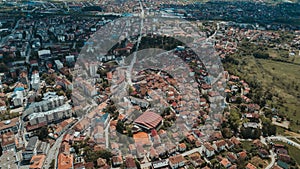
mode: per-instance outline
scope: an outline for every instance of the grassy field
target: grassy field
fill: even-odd
[[[279,61],[275,61],[270,59],[258,59],[251,56],[238,56],[240,57],[233,57],[240,62],[238,65],[234,65],[232,69],[229,65],[230,72],[241,77],[243,79],[247,81],[248,83],[257,84],[257,88],[254,92],[258,97],[263,96],[270,94],[272,98],[264,99],[270,107],[275,107],[278,109],[278,113],[283,115],[287,117],[291,121],[290,125],[290,129],[295,132],[297,132],[300,130],[300,113],[298,108],[300,107],[300,77],[298,73],[300,70],[300,65],[293,63],[288,63]],[[297,119],[299,123],[297,126]]]
[[[300,125],[297,125],[297,120],[300,120],[299,106],[300,102],[299,92],[300,90],[300,77],[297,72],[300,72],[300,65],[269,60],[258,59],[257,62],[260,66],[263,73],[262,81],[265,87],[272,86],[272,89],[278,92],[279,97],[283,99],[283,104],[279,106],[279,112],[286,115],[290,118],[291,122],[290,128],[294,131],[300,130]]]

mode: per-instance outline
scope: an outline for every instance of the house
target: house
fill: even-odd
[[[169,155],[175,153],[177,151],[177,147],[174,143],[170,142],[167,142],[165,145],[167,151]]]
[[[119,166],[123,164],[123,160],[121,155],[117,156],[113,156],[112,158],[112,162],[113,166]]]
[[[165,159],[163,160],[161,160],[152,162],[152,165],[154,169],[166,167],[168,167],[169,160]]]
[[[176,169],[184,166],[185,165],[185,161],[184,157],[180,154],[179,155],[173,156],[169,158],[169,164],[172,169]]]
[[[231,162],[226,158],[223,158],[220,162],[220,163],[223,167],[228,168],[231,166]]]
[[[240,152],[239,152],[237,156],[238,156],[239,159],[245,159],[247,156],[247,152],[246,151],[242,151]]]
[[[278,160],[280,160],[287,163],[290,163],[291,159],[289,155],[283,154],[278,154]]]
[[[201,160],[201,156],[200,153],[197,152],[189,155],[190,161],[193,165],[195,168],[204,167],[202,166],[206,163],[205,162],[202,158]]]
[[[99,167],[103,167],[107,166],[106,160],[102,158],[98,158],[97,161],[97,166]]]
[[[232,137],[231,139],[230,137],[230,141],[234,143],[235,146],[237,146],[241,145],[241,143],[236,137]]]
[[[226,146],[226,144],[225,140],[220,140],[216,141],[213,145],[213,146],[216,150],[218,152],[225,150]]]
[[[235,154],[231,152],[230,151],[227,155],[227,159],[232,163],[235,163],[237,160],[237,158],[236,154]]]
[[[186,150],[186,144],[184,143],[180,143],[178,146],[178,150],[181,151],[181,152]]]
[[[254,164],[248,163],[245,168],[248,169],[256,169],[258,168],[253,165]]]
[[[137,169],[137,167],[135,161],[132,157],[127,157],[125,161],[125,165],[127,169]]]
[[[274,169],[282,169],[284,168],[277,166],[279,165],[275,165],[271,168]]]
[[[288,155],[288,151],[284,148],[277,148],[275,151],[276,154],[283,154]]]
[[[268,151],[264,149],[260,149],[258,152],[259,156],[262,158],[268,158],[269,156],[269,152]]]
[[[149,157],[152,159],[157,159],[159,156],[155,148],[153,147],[150,148]]]
[[[224,140],[226,141],[226,147],[227,149],[231,149],[234,148],[234,143],[229,139]]]
[[[207,158],[214,156],[215,154],[215,150],[213,146],[208,142],[206,142],[202,145],[204,146],[204,150],[206,157],[209,157]]]
[[[149,145],[150,143],[150,141],[147,133],[145,132],[139,132],[133,135],[134,142],[135,140],[136,145]]]

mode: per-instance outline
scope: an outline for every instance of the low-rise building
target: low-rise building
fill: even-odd
[[[0,134],[3,134],[9,132],[17,133],[19,126],[19,118],[17,117],[9,120],[1,121],[0,122]]]
[[[169,164],[172,169],[176,169],[184,166],[185,165],[185,161],[184,157],[180,154],[179,155],[173,156],[169,158]]]

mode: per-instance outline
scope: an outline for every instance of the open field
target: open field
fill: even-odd
[[[252,91],[255,98],[262,101],[266,101],[267,105],[272,108],[274,107],[278,109],[278,114],[288,117],[286,118],[291,121],[289,126],[292,131],[297,132],[300,130],[300,114],[299,110],[300,100],[300,77],[297,72],[300,72],[300,65],[293,63],[288,63],[279,61],[275,61],[270,59],[258,59],[248,55],[246,56],[236,56],[233,58],[240,63],[236,65],[230,64],[227,68],[231,73],[239,76],[253,86],[257,87]]]

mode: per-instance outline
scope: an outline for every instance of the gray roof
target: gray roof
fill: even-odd
[[[28,145],[27,145],[25,150],[28,151],[33,151],[36,146],[36,145],[38,141],[38,137],[36,136],[32,137],[31,137],[28,142]]]

